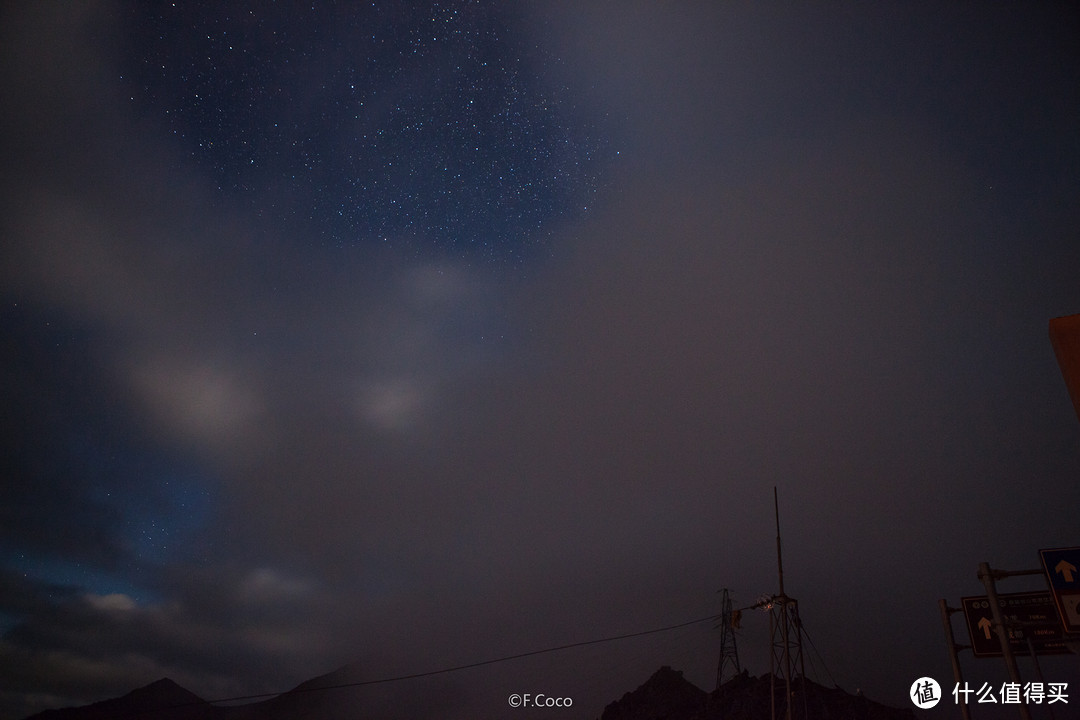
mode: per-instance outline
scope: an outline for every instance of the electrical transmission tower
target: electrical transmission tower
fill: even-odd
[[[806,696],[804,664],[802,650],[802,630],[797,601],[786,595],[784,588],[777,491],[774,486],[774,503],[777,533],[776,537],[779,584],[779,593],[769,600],[771,661],[770,683],[772,720],[794,720],[798,717],[808,718]],[[793,686],[797,682],[801,702],[796,702]],[[783,691],[782,703],[777,704],[777,690]],[[798,713],[800,704],[802,712]]]
[[[732,672],[732,676],[737,675],[741,672],[741,668],[738,653],[736,636],[734,631],[739,626],[741,611],[733,611],[732,604],[728,589],[723,588],[722,607],[720,627],[721,633],[721,644],[716,680],[716,690],[719,690],[723,682],[726,668],[730,665]]]

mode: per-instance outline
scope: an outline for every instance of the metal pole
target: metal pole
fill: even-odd
[[[776,709],[776,647],[775,643],[776,631],[775,623],[776,619],[774,608],[770,608],[769,612],[770,626],[770,656],[771,660],[770,689],[771,712],[770,716],[771,720],[777,720]]]
[[[1000,607],[993,573],[987,562],[980,562],[978,576],[982,581],[986,589],[992,615],[994,628],[997,634],[1010,679],[1013,683],[1022,684],[1016,661],[1009,643],[1008,632],[1005,626]],[[1020,703],[1018,707],[1022,720],[1032,720],[1031,716],[1026,704]]]
[[[774,485],[774,505],[777,535],[776,536],[779,586],[779,597],[784,598],[786,597],[784,590],[780,531],[777,488]]]
[[[784,591],[783,578],[781,541],[778,505],[778,494],[776,486],[774,486],[774,512],[775,512],[779,594],[781,627],[780,627],[783,645],[782,658],[781,662],[785,678],[785,714],[787,720],[792,720],[791,694],[791,671],[793,663],[790,657],[789,617],[788,599]]]
[[[948,607],[945,599],[939,599],[939,605],[955,682],[958,688],[964,682],[950,618],[952,613],[957,611]],[[967,702],[967,696],[965,693],[963,702],[958,702],[963,720],[971,720],[970,712]],[[959,694],[956,699],[959,701]]]
[[[782,595],[781,600],[781,632],[783,640],[783,658],[782,662],[785,676],[785,709],[786,720],[792,720],[792,705],[791,676],[792,660],[790,654],[790,640],[789,633],[790,629],[789,624],[790,618],[787,597]]]
[[[1030,633],[1025,633],[1025,636],[1029,652],[1033,665],[1036,681],[1042,685],[1044,682],[1042,672]],[[1052,720],[1055,718],[1053,707],[1048,704],[1047,709]]]
[[[799,690],[802,696],[803,704],[803,716],[804,720],[809,720],[810,717],[808,708],[807,689],[807,682],[805,672],[805,666],[802,643],[803,633],[801,620],[801,616],[799,615],[797,602],[793,601],[794,605],[797,637],[799,654],[798,655],[800,679]]]

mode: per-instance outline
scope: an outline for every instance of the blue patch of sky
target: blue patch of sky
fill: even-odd
[[[5,481],[0,487],[0,551],[5,565],[45,583],[63,585],[74,583],[96,593],[148,591],[139,575],[148,579],[156,567],[173,561],[197,562],[202,552],[202,531],[211,520],[214,479],[197,461],[147,435],[122,399],[124,395],[94,361],[97,334],[79,323],[27,305],[8,304],[0,316],[0,358],[23,382],[0,385],[0,395],[8,414],[0,458]]]
[[[103,596],[113,594],[125,594],[140,604],[151,603],[161,599],[148,584],[143,583],[123,572],[107,570],[91,564],[55,557],[42,557],[19,553],[9,557],[5,564],[14,571],[44,588],[44,594],[50,603],[55,604],[73,596],[88,593]]]
[[[140,4],[132,14],[123,78],[138,112],[154,118],[216,182],[223,202],[249,201],[252,214],[276,224],[303,224],[326,244],[391,243],[416,251],[501,260],[524,260],[543,245],[557,222],[583,216],[612,151],[605,142],[601,118],[588,117],[572,104],[570,89],[548,79],[545,66],[559,61],[522,35],[512,11],[493,3],[350,4],[325,10],[263,6],[250,10],[197,2],[186,10]]]

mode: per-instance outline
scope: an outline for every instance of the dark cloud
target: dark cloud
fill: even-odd
[[[745,605],[776,588],[771,487],[779,485],[788,587],[838,683],[897,704],[918,675],[948,677],[935,601],[978,592],[975,563],[1028,568],[1038,547],[1075,544],[1076,422],[1045,334],[1048,318],[1077,311],[1076,179],[1063,131],[1077,120],[1076,93],[1059,93],[1077,59],[1045,7],[1015,25],[1011,9],[977,22],[962,10],[796,10],[595,5],[535,8],[514,30],[563,61],[542,66],[588,117],[609,115],[613,163],[587,214],[563,218],[546,241],[551,256],[520,272],[444,252],[418,254],[410,241],[332,247],[301,223],[267,221],[215,194],[219,180],[120,92],[116,9],[104,6],[54,17],[46,9],[7,10],[5,140],[3,286],[5,475],[0,507],[3,716],[114,695],[166,675],[207,698],[277,691],[344,664],[351,680],[406,674],[679,622],[717,611],[721,585]],[[565,692],[590,714],[667,662],[709,687],[718,640],[707,626],[369,691],[364,701],[419,717],[440,705],[445,717],[497,712],[512,691]],[[765,618],[750,614],[741,638],[744,662],[757,674],[767,669]],[[1022,88],[1006,57],[1041,78]]]

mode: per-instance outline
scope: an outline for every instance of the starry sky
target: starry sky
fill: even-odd
[[[719,613],[722,586],[744,607],[776,589],[773,488],[778,488],[787,592],[796,598],[814,647],[811,677],[902,706],[916,677],[951,678],[936,601],[981,593],[976,567],[1036,568],[1038,548],[1080,545],[1080,429],[1046,333],[1049,319],[1080,312],[1080,13],[1069,3],[621,3],[600,2],[5,3],[0,11],[0,203],[0,443],[0,718],[95,701],[167,676],[206,699],[279,692],[339,667],[350,682],[414,673],[674,624]],[[720,633],[710,623],[418,680],[337,691],[352,706],[382,717],[505,717],[510,692],[540,692],[575,700],[567,716],[590,718],[667,663],[707,690],[714,684]],[[754,675],[768,671],[768,617],[753,611],[738,634],[743,663]],[[1075,659],[1046,658],[1045,679],[1076,682]],[[965,658],[970,681],[1001,679],[999,663]],[[1032,578],[1003,581],[1002,592],[1040,587]]]

